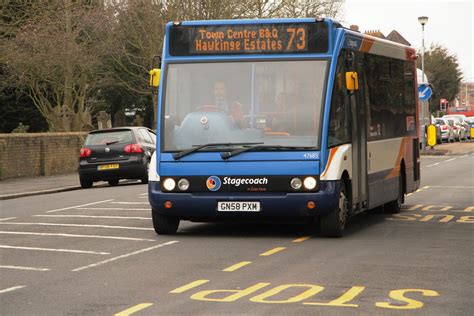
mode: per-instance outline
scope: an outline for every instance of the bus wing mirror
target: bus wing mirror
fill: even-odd
[[[160,83],[161,71],[161,69],[155,68],[149,71],[150,76],[150,80],[149,85],[153,87],[158,87]]]
[[[357,72],[346,72],[346,89],[351,92],[358,90],[358,76]]]

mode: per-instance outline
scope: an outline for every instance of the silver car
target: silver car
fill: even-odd
[[[441,133],[441,137],[442,141],[446,141],[449,142],[454,141],[454,133],[453,128],[447,120],[443,118],[436,118],[434,119],[436,123],[436,124],[440,126]]]
[[[460,121],[455,118],[451,117],[452,118],[445,118],[453,129],[454,135],[454,137],[456,141],[460,141],[466,137],[466,132],[464,127],[461,123]]]

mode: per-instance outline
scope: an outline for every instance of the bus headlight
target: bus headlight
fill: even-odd
[[[292,178],[290,182],[290,184],[291,188],[295,190],[299,190],[302,186],[302,182],[301,179],[297,178]]]
[[[163,185],[164,189],[168,191],[173,191],[176,185],[175,180],[172,179],[172,178],[168,178],[164,180]]]
[[[304,188],[309,190],[313,190],[316,186],[317,184],[317,180],[313,177],[306,177],[304,180]]]
[[[184,191],[188,190],[188,189],[190,185],[189,181],[187,179],[183,178],[178,181],[178,186],[179,190]]]

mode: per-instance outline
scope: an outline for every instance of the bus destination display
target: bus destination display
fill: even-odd
[[[283,54],[316,53],[326,52],[328,45],[326,24],[322,23],[294,23],[292,24],[231,25],[209,26],[173,26],[170,31],[170,54],[178,56],[193,55],[247,54]]]

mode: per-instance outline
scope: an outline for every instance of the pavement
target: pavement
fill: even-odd
[[[79,178],[77,173],[72,173],[72,174],[26,178],[17,178],[4,180],[0,181],[0,200],[4,200],[37,195],[56,193],[81,189],[79,182]],[[474,153],[474,141],[464,141],[466,142],[447,143],[436,145],[434,149],[428,149],[420,153],[423,155],[462,155]],[[108,184],[104,182],[94,183],[94,186],[107,186]]]

